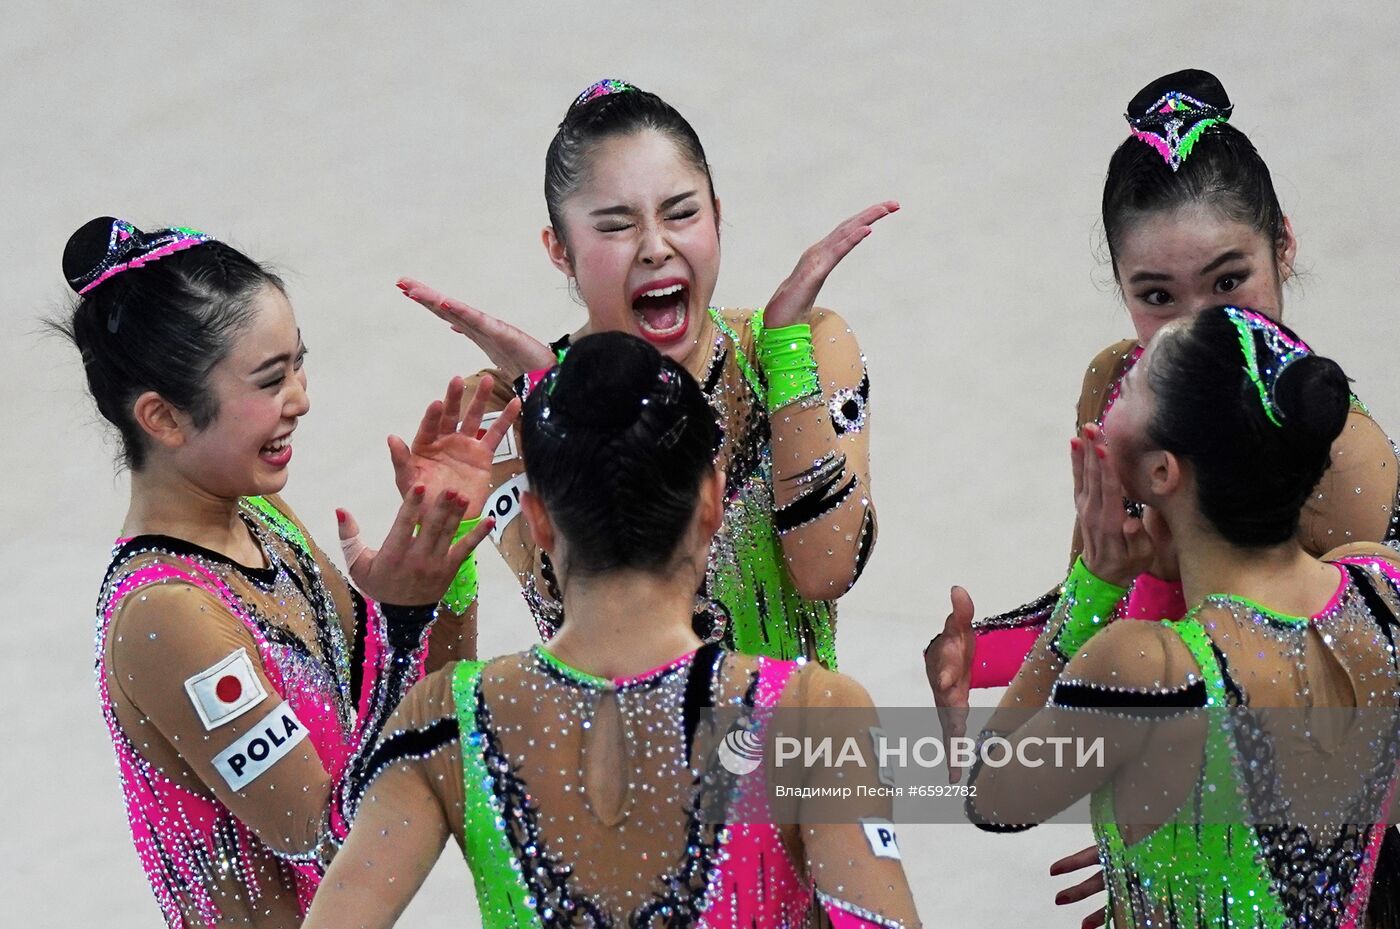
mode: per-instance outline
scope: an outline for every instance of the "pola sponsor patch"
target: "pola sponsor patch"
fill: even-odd
[[[257,674],[246,648],[240,648],[214,665],[186,680],[184,686],[198,715],[206,730],[213,730],[237,718],[253,708],[268,695]]]
[[[887,820],[872,818],[862,818],[860,822],[872,851],[876,857],[900,860],[901,856],[897,843],[897,837],[893,823]]]
[[[287,701],[284,701],[245,734],[214,757],[213,762],[216,769],[233,790],[241,790],[271,768],[309,735],[307,729],[296,716]]]
[[[482,513],[483,517],[494,516],[497,522],[491,532],[493,542],[499,543],[505,529],[521,514],[520,497],[521,493],[529,489],[528,479],[525,472],[517,475],[496,489],[489,498],[487,504]]]

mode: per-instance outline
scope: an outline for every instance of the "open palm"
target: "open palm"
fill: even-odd
[[[468,518],[478,516],[489,492],[493,459],[496,448],[513,424],[520,409],[520,400],[514,399],[485,431],[481,429],[483,415],[493,387],[493,379],[485,374],[463,411],[464,383],[462,378],[454,377],[448,386],[444,399],[430,402],[411,445],[394,435],[389,441],[396,482],[401,495],[407,496],[411,488],[424,487],[430,500],[450,490],[466,501]]]

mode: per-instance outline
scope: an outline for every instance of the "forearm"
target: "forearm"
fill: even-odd
[[[341,841],[348,832],[354,809],[365,786],[368,759],[388,719],[410,689],[424,674],[424,663],[430,631],[437,608],[433,606],[402,607],[365,601],[363,684],[359,695],[357,719],[349,740],[351,756],[341,777],[337,780],[330,815],[332,834]]]
[[[1037,640],[1050,621],[1060,597],[1061,588],[1057,586],[1042,596],[1013,610],[973,622],[975,645],[970,684],[973,688],[1003,687],[1010,684],[1031,653]]]
[[[1045,706],[1055,681],[1067,663],[1090,638],[1106,627],[1116,614],[1127,591],[1096,577],[1078,560],[1062,588],[1052,616],[1031,650],[1030,655],[1001,701],[998,712],[989,723],[989,728],[1002,732],[1009,731],[1016,725],[1001,721],[1002,711],[1034,709]]]
[[[834,599],[850,588],[860,576],[874,546],[877,527],[869,480],[869,380],[854,337],[834,313],[813,311],[811,324],[758,333],[757,356],[768,383],[775,517],[789,570],[803,595],[813,599]]]
[[[474,550],[462,564],[454,580],[438,606],[436,617],[432,624],[424,660],[425,673],[429,673],[453,661],[476,659],[477,627],[477,603],[479,588],[476,554]],[[454,541],[460,540],[479,524],[481,518],[465,519],[454,536]]]

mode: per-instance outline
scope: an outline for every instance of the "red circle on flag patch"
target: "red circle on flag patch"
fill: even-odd
[[[216,696],[224,703],[231,703],[237,700],[242,694],[242,684],[236,676],[226,675],[217,682],[215,689]]]

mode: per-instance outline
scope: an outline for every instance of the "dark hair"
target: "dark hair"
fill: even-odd
[[[1246,369],[1239,331],[1223,306],[1203,311],[1189,325],[1165,331],[1155,344],[1149,374],[1157,405],[1147,433],[1156,446],[1188,459],[1194,468],[1201,512],[1228,542],[1242,547],[1260,547],[1284,543],[1297,532],[1301,508],[1330,464],[1330,448],[1344,426],[1350,404],[1349,381],[1333,360],[1311,353],[1286,366],[1275,382],[1272,396],[1278,411],[1279,425],[1268,419],[1259,391]],[[1263,361],[1269,351],[1261,334],[1250,332]],[[1296,340],[1288,328],[1278,324],[1279,331]]]
[[[1115,151],[1110,161],[1102,199],[1102,221],[1116,276],[1118,252],[1126,228],[1142,215],[1192,204],[1203,204],[1232,220],[1250,225],[1279,249],[1284,241],[1284,216],[1266,164],[1243,132],[1222,120],[1207,126],[1175,170],[1155,147],[1131,135]],[[1154,105],[1170,92],[1185,94],[1217,112],[1228,112],[1233,106],[1221,82],[1207,71],[1188,69],[1161,77],[1141,89],[1127,106],[1128,120],[1149,118]]]
[[[197,429],[205,427],[217,417],[217,403],[206,385],[209,373],[229,352],[232,335],[248,321],[256,294],[263,287],[285,288],[278,276],[230,246],[207,238],[191,246],[154,258],[138,244],[129,254],[148,257],[145,263],[111,274],[79,295],[66,318],[54,326],[80,350],[90,391],[99,411],[120,433],[123,462],[135,471],[143,467],[147,452],[146,438],[133,416],[132,403],[142,392],[153,391],[191,417]],[[110,258],[118,224],[139,242],[145,234],[110,217],[99,217],[79,228],[69,239],[63,255],[63,271],[75,290]]]
[[[605,332],[580,338],[526,400],[522,418],[522,452],[534,491],[571,547],[570,570],[583,576],[621,569],[663,571],[671,565],[675,550],[694,515],[700,481],[712,466],[721,435],[713,412],[692,375],[640,338],[618,332]]]
[[[714,186],[704,149],[694,129],[679,112],[655,94],[616,82],[602,82],[616,87],[592,97],[587,90],[571,105],[548,147],[545,162],[544,193],[550,221],[557,235],[564,238],[561,205],[585,180],[590,167],[593,149],[604,140],[647,130],[657,131],[669,137],[684,157],[705,174],[710,195],[714,200]]]

